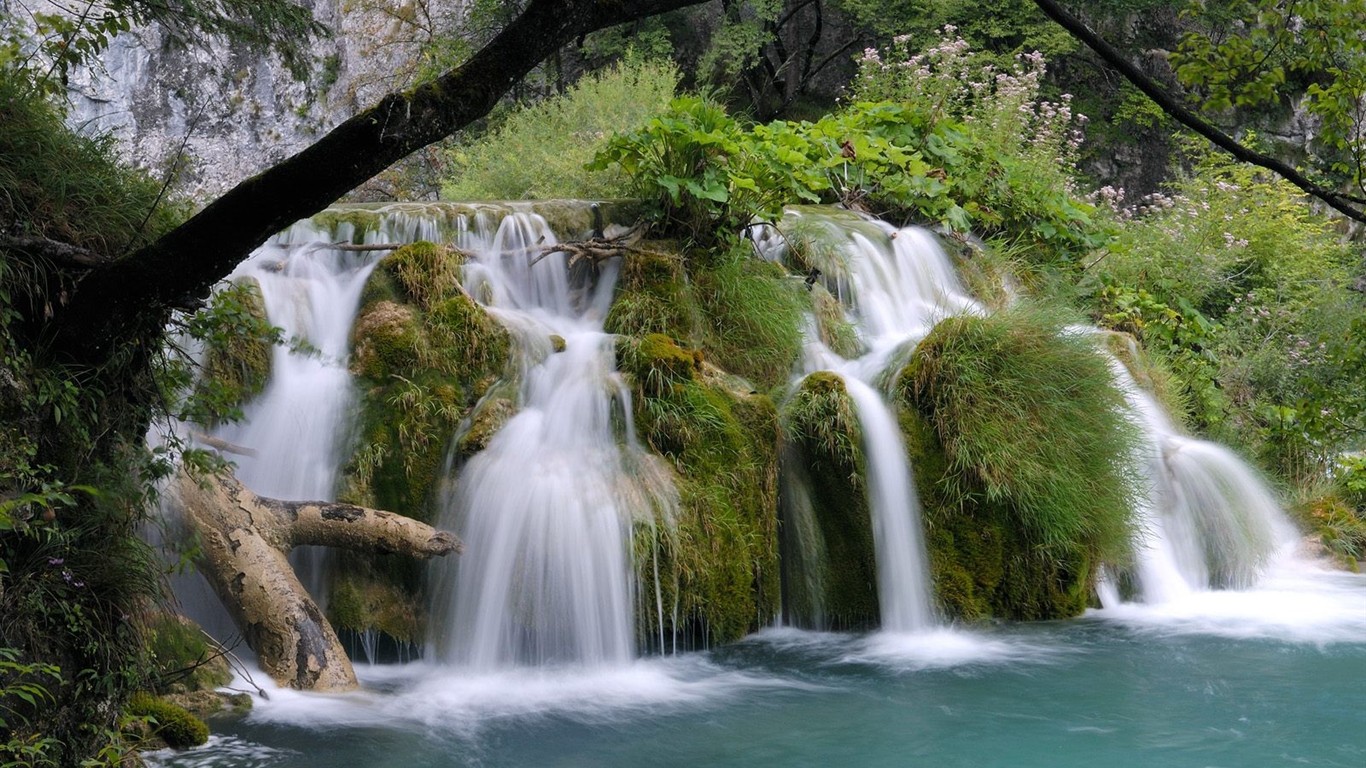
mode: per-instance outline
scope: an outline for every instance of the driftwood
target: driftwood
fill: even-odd
[[[461,552],[463,545],[454,535],[394,513],[339,503],[281,501],[257,496],[228,473],[201,479],[181,473],[170,495],[200,535],[201,569],[227,606],[266,672],[280,684],[294,688],[319,691],[346,691],[358,686],[354,670],[336,634],[293,572],[286,555],[296,545],[322,545],[427,558]]]

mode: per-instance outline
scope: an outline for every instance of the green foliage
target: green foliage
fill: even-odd
[[[627,60],[607,70],[587,75],[562,94],[521,108],[511,114],[499,128],[452,150],[450,180],[442,188],[443,197],[454,200],[578,198],[597,199],[623,196],[629,182],[613,167],[588,172],[584,168],[614,132],[632,129],[665,109],[675,90],[679,75],[671,63],[656,61],[639,61],[629,55]]]
[[[6,126],[0,133],[0,190],[0,221],[8,222],[9,234],[41,237],[84,248],[107,257],[122,256],[158,237],[180,221],[184,209],[162,201],[162,185],[145,174],[117,163],[112,138],[85,138],[66,129],[60,114],[48,102],[28,92],[13,74],[0,66],[0,122]],[[42,264],[34,264],[30,269],[45,269]]]
[[[269,323],[259,285],[254,280],[245,279],[230,283],[215,293],[206,308],[192,316],[187,325],[188,335],[204,344],[205,351],[201,374],[192,393],[181,406],[179,416],[188,421],[210,426],[220,421],[240,419],[241,407],[261,393],[269,380],[274,345],[283,343],[283,330]]]
[[[1132,530],[1130,516],[1137,488],[1131,461],[1137,442],[1135,427],[1125,416],[1125,405],[1106,362],[1088,339],[1063,332],[1063,322],[1028,306],[986,317],[956,317],[943,321],[921,343],[897,383],[902,407],[916,410],[927,419],[944,454],[945,473],[941,481],[946,514],[965,513],[978,506],[1008,508],[1013,524],[1042,556],[1067,566],[1079,578],[1090,576],[1099,562],[1121,562],[1128,554]]]
[[[1248,168],[1210,159],[1199,166],[1195,176],[1176,185],[1172,195],[1153,196],[1133,219],[1125,219],[1120,235],[1082,284],[1090,293],[1095,316],[1102,325],[1134,334],[1172,369],[1194,426],[1232,444],[1246,446],[1283,477],[1302,480],[1323,472],[1338,452],[1351,445],[1361,425],[1366,354],[1362,340],[1362,298],[1349,289],[1359,257],[1304,205],[1303,195],[1285,182],[1271,181]]]
[[[908,36],[897,37],[891,49],[881,52],[869,49],[862,55],[853,89],[857,99],[894,101],[923,120],[927,149],[933,150],[932,137],[942,137],[955,151],[938,153],[935,162],[941,164],[953,189],[948,195],[964,213],[951,209],[941,217],[958,229],[972,228],[980,234],[1016,241],[1036,251],[1033,261],[1066,262],[1105,242],[1109,233],[1094,216],[1092,206],[1077,197],[1074,174],[1086,119],[1073,111],[1071,93],[1050,100],[1043,96],[1046,60],[1039,52],[1018,55],[1008,66],[976,51],[949,26],[939,41],[917,54]]]
[[[1217,112],[1236,107],[1266,107],[1303,95],[1300,105],[1317,119],[1316,141],[1326,155],[1319,169],[1362,186],[1361,168],[1366,147],[1361,138],[1361,103],[1366,94],[1366,42],[1357,32],[1366,22],[1366,3],[1361,0],[1225,0],[1215,3],[1191,4],[1185,16],[1196,28],[1185,35],[1172,58],[1177,76],[1200,100],[1206,110]]]
[[[780,175],[784,169],[776,166],[738,122],[729,116],[720,105],[692,96],[675,99],[665,113],[649,120],[642,129],[616,134],[590,167],[600,171],[617,165],[631,182],[630,193],[656,203],[651,216],[663,232],[677,233],[702,246],[737,238],[755,215],[774,220],[789,199],[790,187]],[[813,201],[817,198],[808,192],[807,198]]]
[[[171,748],[182,749],[201,745],[207,742],[209,733],[207,725],[183,708],[167,700],[158,698],[147,692],[138,692],[131,697],[125,709],[125,715],[136,718],[146,718],[152,736],[161,739]]]
[[[756,259],[747,244],[742,243],[727,250],[719,263],[696,276],[696,292],[704,314],[704,347],[710,357],[728,371],[748,378],[761,386],[770,388],[786,380],[793,368],[800,352],[802,319],[806,308],[799,281],[788,278],[782,268],[773,263]]]
[[[1041,98],[1042,57],[1024,56],[1010,71],[1000,71],[969,51],[965,41],[952,37],[924,54],[910,55],[903,40],[888,56],[899,60],[887,62],[872,48],[865,52],[852,104],[813,123],[779,121],[746,129],[717,105],[696,97],[677,99],[668,111],[639,130],[616,136],[594,162],[602,170],[616,163],[635,183],[634,193],[652,203],[651,217],[658,231],[707,247],[736,239],[755,219],[777,221],[785,204],[835,202],[895,220],[914,221],[1003,238],[1027,247],[1036,263],[1067,263],[1106,241],[1109,234],[1090,204],[1076,197],[1071,172],[1079,145],[1081,119],[1073,114],[1068,95],[1055,102]]]

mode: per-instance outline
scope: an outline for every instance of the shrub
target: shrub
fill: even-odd
[[[1128,554],[1132,529],[1130,517],[1138,482],[1132,460],[1138,439],[1134,425],[1126,418],[1123,396],[1115,386],[1110,369],[1089,338],[1066,333],[1060,320],[1028,306],[987,317],[954,317],[941,322],[921,343],[897,383],[902,403],[926,416],[943,448],[948,467],[945,492],[953,508],[969,507],[980,501],[1006,505],[1034,545],[1058,558],[1080,555],[1099,561],[1122,561]]]
[[[677,85],[678,73],[670,62],[628,60],[604,72],[587,75],[562,95],[517,110],[495,131],[456,148],[451,154],[453,165],[452,177],[442,188],[443,197],[454,200],[576,198],[598,199],[623,196],[628,183],[618,168],[584,169],[614,132],[634,128],[665,109]]]
[[[133,695],[125,708],[125,715],[135,718],[147,718],[150,729],[150,735],[165,741],[168,746],[178,750],[201,745],[207,742],[209,733],[207,725],[183,708],[145,692],[140,692]]]

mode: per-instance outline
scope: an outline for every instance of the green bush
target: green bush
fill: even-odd
[[[1323,474],[1339,452],[1352,446],[1362,426],[1366,387],[1365,301],[1349,288],[1360,257],[1329,228],[1327,221],[1309,212],[1302,194],[1286,182],[1270,180],[1253,169],[1213,157],[1198,165],[1195,175],[1175,185],[1171,195],[1153,195],[1134,213],[1119,211],[1124,227],[1084,284],[1099,324],[1136,335],[1150,352],[1164,358],[1180,385],[1194,427],[1218,439],[1246,448],[1285,479],[1304,481]]]
[[[678,73],[671,63],[629,60],[603,72],[587,75],[562,95],[516,110],[498,130],[453,149],[451,179],[442,187],[443,198],[455,200],[579,198],[590,199],[621,197],[629,184],[619,169],[584,170],[589,162],[615,131],[632,129],[666,108],[678,82]]]
[[[201,745],[208,741],[209,730],[206,724],[183,708],[145,692],[140,692],[133,695],[125,708],[125,715],[135,718],[146,718],[150,727],[150,736],[164,740],[168,746],[178,750]]]
[[[1039,545],[1061,552],[1080,548],[1109,557],[1122,557],[1129,544],[1131,511],[1136,478],[1130,475],[1137,433],[1125,415],[1125,402],[1092,338],[1065,333],[1063,322],[1027,306],[988,317],[956,317],[940,323],[917,348],[900,381],[903,394],[931,419],[951,465],[960,473],[963,496],[978,491],[990,500],[1011,499],[1023,526],[1034,533]]]

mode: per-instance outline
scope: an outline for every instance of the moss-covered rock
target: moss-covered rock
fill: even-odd
[[[896,384],[900,416],[922,501],[936,594],[947,615],[966,618],[989,616],[1017,619],[1055,618],[1075,615],[1085,608],[1100,564],[1123,562],[1129,557],[1133,527],[1131,516],[1139,481],[1133,461],[1137,436],[1106,363],[1089,339],[1062,332],[1062,322],[1025,307],[988,317],[958,317],[941,322],[920,345]]]
[[[506,369],[512,343],[506,330],[459,288],[452,271],[449,284],[442,275],[445,268],[430,260],[450,256],[417,244],[397,252],[399,266],[375,271],[365,292],[369,302],[363,305],[353,331],[354,345],[352,368],[361,387],[362,410],[357,449],[345,472],[343,497],[348,501],[399,511],[422,520],[430,520],[430,499],[445,461],[448,444],[473,406]]]
[[[695,357],[670,342],[655,337],[653,347],[661,354],[637,358],[651,363],[627,370],[637,387],[635,416],[640,438],[673,464],[680,505],[671,520],[639,522],[635,532],[635,561],[641,586],[640,635],[649,644],[662,636],[675,638],[684,647],[732,641],[769,623],[777,613],[779,596],[776,505],[777,463],[777,413],[769,397],[726,389],[723,380],[695,367]],[[645,381],[656,371],[667,371],[666,385],[646,387]]]
[[[807,309],[807,299],[800,280],[789,275],[781,265],[757,258],[748,244],[742,244],[714,260],[698,258],[692,275],[704,317],[703,348],[708,358],[732,373],[745,377],[760,387],[770,389],[786,381],[793,371],[801,346],[801,329]]]
[[[786,475],[782,501],[784,557],[783,574],[785,613],[799,624],[816,628],[853,629],[876,626],[879,616],[874,540],[865,484],[865,461],[860,423],[842,378],[831,372],[817,372],[805,377],[785,403],[781,411]]]
[[[429,309],[437,302],[453,294],[458,288],[458,276],[466,258],[461,252],[453,248],[424,241],[420,241],[399,248],[379,263],[377,270],[392,277],[407,299],[422,308]]]
[[[403,558],[383,556],[361,556],[348,553],[337,577],[333,581],[327,607],[328,619],[338,631],[349,630],[362,633],[370,631],[380,632],[401,643],[419,642],[425,636],[426,614],[417,592],[418,570]]]
[[[862,355],[865,350],[865,346],[855,326],[846,317],[843,305],[822,285],[813,285],[810,294],[813,313],[820,339],[830,350],[847,359],[853,359]]]
[[[138,692],[131,697],[124,710],[126,716],[147,725],[146,738],[152,741],[148,746],[154,746],[159,741],[174,749],[183,749],[207,743],[209,732],[207,725],[180,706],[146,692]]]
[[[701,316],[697,300],[680,257],[663,251],[637,250],[625,254],[616,288],[616,296],[603,326],[608,333],[639,335],[654,333],[663,334],[695,344],[701,334]]]
[[[157,613],[148,619],[145,634],[151,667],[153,691],[161,695],[213,689],[226,685],[232,680],[232,674],[222,650],[212,643],[199,627],[187,619],[172,613]]]
[[[513,412],[512,401],[484,396],[505,373],[512,347],[508,332],[462,290],[457,281],[461,257],[449,249],[418,243],[395,252],[374,271],[363,293],[362,307],[354,328],[352,366],[360,396],[360,412],[352,457],[343,470],[340,500],[393,511],[430,523],[435,517],[435,505],[449,461],[451,445],[462,424],[471,423],[460,445],[461,451],[476,452]],[[329,617],[339,629],[359,632],[378,631],[403,644],[422,637],[424,597],[420,593],[420,566],[406,559],[346,554],[329,605]],[[485,405],[474,419],[471,413],[481,398]]]

